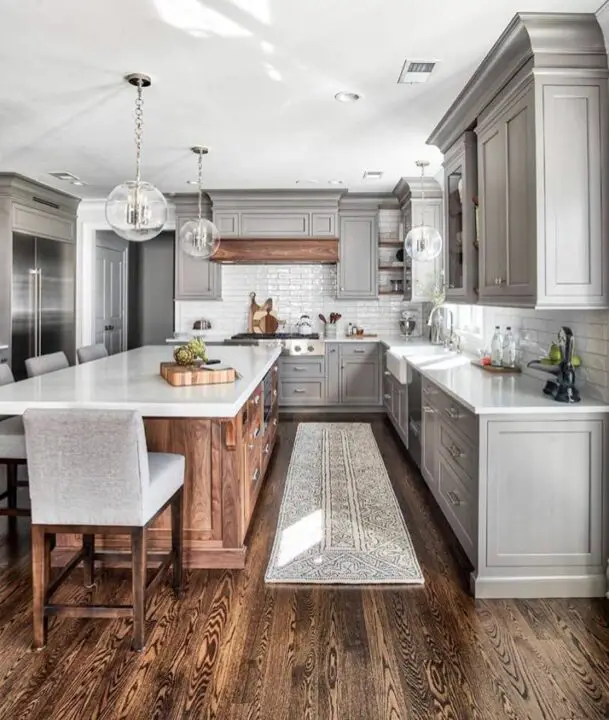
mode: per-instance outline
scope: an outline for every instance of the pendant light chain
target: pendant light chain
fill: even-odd
[[[202,216],[202,178],[203,156],[203,152],[199,152],[198,157],[198,217],[199,225],[201,224]]]
[[[142,79],[139,77],[137,85],[137,95],[135,103],[135,133],[136,155],[136,186],[139,187],[141,180],[141,151],[143,131],[143,88]]]

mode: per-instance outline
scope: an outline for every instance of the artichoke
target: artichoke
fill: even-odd
[[[195,356],[191,349],[188,345],[184,345],[176,348],[173,354],[176,363],[181,366],[188,366],[193,365],[195,360]]]
[[[199,359],[206,363],[207,358],[206,347],[204,341],[200,338],[193,338],[186,346],[190,351],[195,359]]]

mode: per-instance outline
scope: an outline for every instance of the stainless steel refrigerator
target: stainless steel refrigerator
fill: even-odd
[[[70,362],[74,363],[75,345],[75,246],[70,243],[18,233],[13,233],[12,314],[12,339],[11,343],[12,367],[16,379],[26,378],[25,362],[27,358],[59,351],[65,352]]]

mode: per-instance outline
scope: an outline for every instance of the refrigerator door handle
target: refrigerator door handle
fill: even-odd
[[[42,269],[38,267],[38,304],[37,308],[38,334],[38,356],[42,355]]]
[[[38,347],[39,334],[38,329],[38,268],[30,268],[29,272],[31,281],[30,283],[31,307],[33,310],[33,354],[35,358],[39,355]],[[31,345],[30,347],[30,353],[32,350]]]

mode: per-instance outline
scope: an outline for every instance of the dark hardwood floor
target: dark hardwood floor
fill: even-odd
[[[530,719],[583,720],[609,718],[609,614],[605,600],[475,601],[467,594],[468,566],[419,475],[409,464],[387,421],[372,417],[374,431],[402,507],[425,577],[425,587],[390,589],[266,587],[263,581],[297,422],[283,421],[269,479],[263,492],[250,539],[250,555],[244,572],[186,572],[184,600],[176,602],[169,587],[163,586],[153,600],[147,630],[150,645],[142,656],[131,652],[128,621],[51,620],[47,650],[31,652],[31,589],[26,534],[22,533],[21,554],[0,539],[0,655],[0,718],[9,720],[172,719],[201,718],[319,720],[449,719],[460,720]],[[129,602],[130,579],[127,571],[107,571],[99,575],[97,589],[88,590],[78,584],[79,575],[60,592],[65,601],[90,597],[97,602]]]

